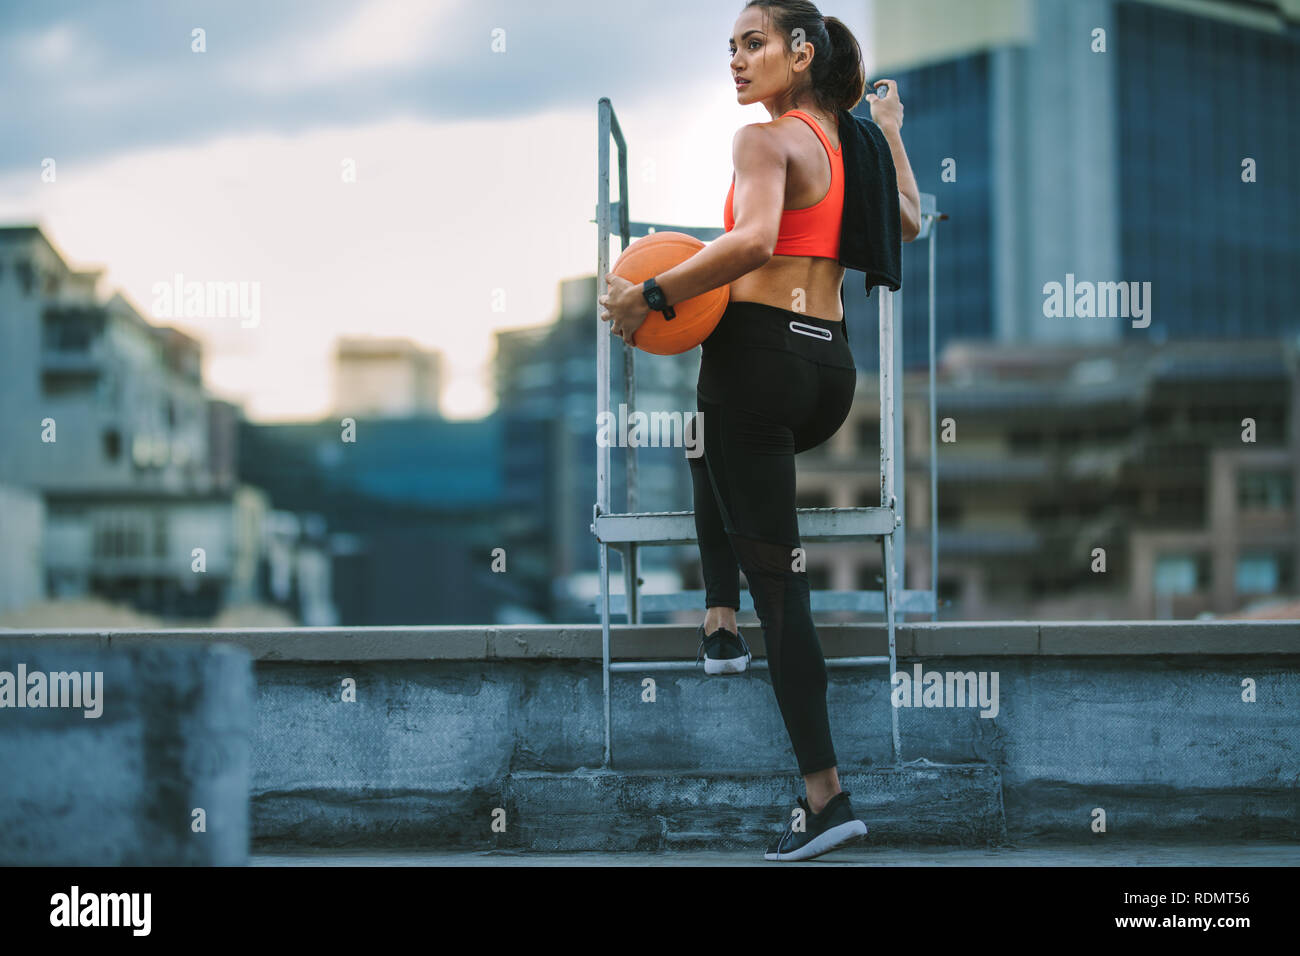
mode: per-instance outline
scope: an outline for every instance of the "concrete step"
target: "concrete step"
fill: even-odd
[[[742,847],[765,848],[783,829],[803,785],[797,776],[785,775],[582,770],[566,772],[514,772],[504,782],[507,827],[499,847],[554,852],[595,851],[697,850]],[[894,846],[943,845],[968,847],[1000,845],[1006,842],[1000,775],[995,767],[978,764],[947,765],[922,762],[841,773],[841,788],[850,791],[853,808],[869,827],[868,844]]]

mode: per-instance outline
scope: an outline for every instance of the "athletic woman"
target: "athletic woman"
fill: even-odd
[[[840,786],[827,715],[825,662],[814,624],[796,517],[794,455],[827,441],[847,418],[855,394],[856,370],[844,331],[840,292],[845,269],[837,262],[844,196],[844,175],[836,111],[858,105],[866,87],[859,45],[845,25],[804,0],[750,0],[735,23],[729,46],[739,104],[761,103],[773,120],[742,127],[733,139],[734,179],[724,207],[725,233],[688,260],[654,278],[669,305],[729,283],[730,301],[715,331],[704,341],[696,393],[705,455],[691,458],[695,519],[706,589],[706,615],[700,630],[706,673],[742,672],[752,657],[737,627],[740,569],[744,570],[764,636],[770,679],[807,790],[784,833],[765,855],[768,860],[806,860],[860,838],[867,832]],[[868,95],[871,113],[890,145],[899,183],[901,238],[910,242],[920,233],[919,195],[900,137],[903,110],[893,80],[880,80],[889,87],[885,98]],[[629,344],[650,310],[642,287],[609,273],[601,317]]]

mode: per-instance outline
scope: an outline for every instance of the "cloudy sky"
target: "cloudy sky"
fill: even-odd
[[[39,223],[76,268],[105,267],[104,292],[120,289],[149,316],[158,282],[226,280],[260,283],[260,322],[249,329],[237,318],[165,319],[204,341],[204,376],[213,393],[243,403],[250,417],[265,421],[313,418],[330,408],[333,340],[340,335],[401,336],[442,351],[449,366],[442,410],[453,418],[481,415],[493,407],[486,385],[494,330],[544,323],[555,316],[559,281],[595,272],[596,102],[609,95],[630,143],[631,211],[635,219],[717,227],[731,175],[730,144],[737,127],[769,118],[761,106],[736,106],[726,46],[741,0],[560,0],[353,0],[51,3],[0,6],[0,224]],[[868,52],[869,0],[820,6],[848,23]],[[203,29],[206,52],[192,51],[194,28]],[[55,181],[41,181],[46,159],[54,159]],[[355,164],[356,182],[344,183],[344,161]]]

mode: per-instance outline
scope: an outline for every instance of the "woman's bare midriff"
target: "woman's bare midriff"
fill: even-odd
[[[838,261],[819,257],[774,255],[767,263],[730,283],[729,300],[756,302],[788,310],[802,312],[812,317],[835,321],[844,319],[839,295],[845,270]]]

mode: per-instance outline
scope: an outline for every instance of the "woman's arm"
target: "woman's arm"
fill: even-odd
[[[900,128],[889,124],[881,128],[889,144],[896,169],[899,188],[901,228],[901,237],[904,242],[913,242],[920,233],[921,225],[919,190],[902,141]]]
[[[656,280],[671,305],[726,285],[762,266],[771,258],[779,234],[780,220],[785,201],[786,157],[773,131],[760,125],[747,125],[738,130],[733,140],[733,165],[736,173],[732,207],[738,211],[733,229],[710,243],[689,259],[657,276]]]
[[[864,99],[869,103],[872,119],[882,131],[889,144],[897,176],[900,204],[901,236],[903,242],[913,242],[920,233],[921,223],[919,190],[901,138],[904,108],[898,96],[897,83],[891,79],[882,79],[871,83],[871,91]],[[882,98],[873,91],[883,84],[888,88],[887,95]]]

